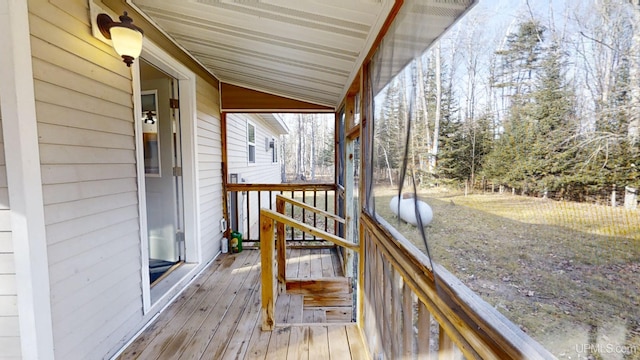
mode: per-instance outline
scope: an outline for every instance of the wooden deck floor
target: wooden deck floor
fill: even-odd
[[[199,278],[190,285],[180,297],[172,304],[120,355],[119,359],[310,359],[367,359],[360,333],[355,324],[345,323],[334,324],[322,323],[313,324],[314,321],[344,320],[345,315],[335,317],[336,309],[303,307],[304,297],[284,296],[277,304],[276,314],[279,325],[273,332],[263,332],[260,328],[260,277],[259,250],[246,250],[239,254],[223,254],[210,265]],[[341,276],[339,267],[328,250],[288,250],[287,277],[307,278]],[[290,324],[300,319],[305,323]]]

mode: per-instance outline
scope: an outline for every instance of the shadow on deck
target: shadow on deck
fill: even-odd
[[[278,324],[274,331],[261,331],[260,251],[246,250],[239,254],[224,254],[219,257],[120,355],[119,359],[367,359],[366,351],[358,328],[355,323],[351,323],[353,303],[351,291],[339,297],[339,302],[331,303],[324,299],[302,294],[289,294],[279,297],[277,304]],[[342,277],[334,249],[289,249],[287,256],[287,277],[298,278]]]

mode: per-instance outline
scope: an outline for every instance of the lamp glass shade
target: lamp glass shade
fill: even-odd
[[[136,58],[140,55],[142,48],[143,35],[138,31],[126,27],[114,26],[110,28],[111,39],[115,50],[120,56],[127,55]]]

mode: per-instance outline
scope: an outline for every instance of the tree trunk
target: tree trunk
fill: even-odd
[[[437,156],[438,152],[439,142],[439,138],[441,111],[442,92],[441,65],[440,42],[437,43],[436,50],[436,75],[436,103],[434,123],[432,148],[429,160],[429,170],[432,174],[436,167]]]
[[[304,169],[303,147],[303,115],[299,113],[298,118],[298,128],[297,130],[298,134],[298,138],[296,162],[296,178],[301,180]]]
[[[315,180],[315,176],[316,164],[315,160],[316,156],[316,120],[314,115],[312,115],[311,120],[312,120],[311,127],[311,140],[310,147],[311,145],[310,154],[310,161],[311,181]]]
[[[628,114],[629,118],[628,133],[629,142],[633,145],[640,142],[640,86],[637,84],[640,84],[640,1],[636,0],[631,0],[633,8],[634,25],[631,49],[630,50],[630,69],[631,91],[630,108]]]

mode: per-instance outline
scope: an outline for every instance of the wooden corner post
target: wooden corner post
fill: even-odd
[[[261,304],[262,322],[262,331],[273,331],[275,324],[275,305],[277,293],[276,290],[276,283],[274,280],[275,270],[274,261],[275,263],[274,252],[274,220],[267,216],[261,216],[260,235],[261,261],[262,302]]]
[[[277,273],[278,287],[278,291],[280,295],[286,291],[286,252],[285,229],[285,224],[281,222],[277,222],[276,239]],[[285,215],[285,201],[281,198],[277,196],[276,203],[276,211],[281,214]]]

